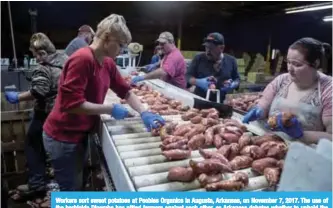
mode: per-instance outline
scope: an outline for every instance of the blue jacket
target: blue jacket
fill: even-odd
[[[223,82],[227,80],[231,79],[234,81],[240,81],[240,77],[238,71],[237,63],[236,58],[230,55],[226,54],[224,54],[221,65],[221,69],[219,71],[215,71],[213,67],[214,63],[214,61],[209,60],[206,55],[205,53],[200,53],[194,57],[187,71],[186,76],[188,82],[191,77],[193,77],[197,79],[200,78],[204,78],[206,77],[213,76],[217,78],[217,82],[216,86],[219,90],[223,85]],[[195,94],[205,98],[206,96],[206,92],[199,88],[197,86],[194,92]]]

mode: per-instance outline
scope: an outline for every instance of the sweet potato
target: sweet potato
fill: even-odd
[[[198,175],[202,173],[210,174],[214,174],[219,173],[223,171],[225,171],[226,166],[216,159],[207,159],[199,162],[192,160],[190,160],[189,165],[190,163],[190,167],[192,167],[195,173]]]
[[[240,151],[239,145],[237,143],[234,143],[230,144],[230,152],[228,156],[228,160],[230,161],[238,155]]]
[[[199,115],[197,116],[196,116],[190,119],[191,123],[196,124],[197,124],[201,123],[202,119],[203,118]]]
[[[227,144],[236,143],[238,143],[240,136],[233,133],[222,133],[220,134],[223,139],[224,139]]]
[[[240,153],[241,155],[245,155],[253,158],[254,160],[262,158],[266,156],[265,151],[261,148],[259,146],[253,145],[247,145],[249,146],[246,146],[242,149],[241,149]]]
[[[270,186],[274,186],[274,185],[278,184],[280,176],[280,172],[279,168],[277,168],[267,167],[269,168],[265,168],[263,173],[269,183]]]
[[[214,141],[214,131],[213,127],[211,127],[207,129],[205,133],[205,146],[207,146],[207,147],[212,145]]]
[[[236,172],[232,177],[232,179],[230,180],[242,182],[245,186],[247,186],[249,182],[249,178],[247,174],[243,172]]]
[[[194,150],[198,149],[199,148],[204,146],[205,142],[205,137],[202,133],[200,134],[195,135],[189,140],[188,145],[189,149]]]
[[[160,146],[160,147],[162,151],[167,150],[177,149],[181,149],[184,144],[185,146],[188,142],[188,140],[187,139],[183,139],[166,145],[162,144]]]
[[[216,151],[213,151],[205,150],[201,148],[199,148],[199,152],[202,157],[206,159],[216,159],[220,161],[220,162],[224,164],[229,165],[229,162],[227,158],[223,156],[220,152]]]
[[[167,137],[162,141],[163,145],[167,145],[173,143],[184,139],[184,137],[178,136],[173,136],[171,135]]]
[[[221,147],[222,147],[223,143],[223,139],[222,138],[219,134],[215,134],[213,138],[214,138],[213,141],[214,146],[218,149]]]
[[[187,121],[188,121],[192,118],[198,115],[197,113],[189,111],[189,112],[186,113],[181,116],[182,120]]]
[[[251,139],[250,135],[244,134],[239,138],[238,142],[240,150],[241,149],[244,149],[242,148],[251,144]]]
[[[221,153],[224,157],[228,158],[230,154],[231,148],[231,146],[229,145],[224,145],[218,149],[218,152]]]
[[[256,137],[252,137],[252,142],[254,145],[261,146],[261,144],[262,144],[268,141],[283,141],[279,136],[272,134],[264,134],[266,135]]]
[[[162,154],[164,156],[168,159],[166,160],[180,160],[189,158],[191,155],[191,151],[189,150],[182,150],[178,149],[175,149],[171,150],[163,151]]]
[[[167,178],[170,181],[188,182],[190,182],[194,180],[195,178],[194,172],[193,172],[192,168],[188,167],[187,168],[183,167],[172,167],[171,169],[170,167]]]
[[[222,180],[223,178],[222,174],[220,173],[216,174],[208,175],[204,173],[203,173],[199,175],[198,180],[201,186],[201,187],[205,187],[208,184],[218,182]]]
[[[246,168],[251,167],[251,166],[253,159],[250,157],[242,155],[243,156],[236,156],[232,161],[231,159],[230,164],[233,170],[237,170]]]
[[[252,165],[252,169],[257,172],[261,174],[265,173],[264,172],[264,169],[270,167],[277,167],[278,162],[279,161],[273,158],[265,157],[267,158],[264,158],[253,161]]]
[[[244,184],[242,182],[230,180],[226,180],[228,181],[222,181],[214,183],[209,184],[205,186],[205,189],[208,191],[216,191],[220,190],[231,191],[239,191],[244,188]]]

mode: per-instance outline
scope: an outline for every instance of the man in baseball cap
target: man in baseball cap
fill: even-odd
[[[185,60],[179,49],[175,45],[174,36],[169,32],[162,32],[156,41],[161,48],[162,52],[165,55],[161,61],[160,68],[157,69],[143,76],[137,76],[132,79],[132,83],[135,84],[139,82],[144,80],[155,79],[162,79],[169,83],[183,89],[187,88],[186,87],[186,81],[185,77],[186,69],[186,65]]]
[[[225,47],[225,43],[223,35],[217,32],[213,32],[215,33],[211,33],[204,39],[205,53],[201,53],[195,56],[191,63],[186,75],[187,81],[190,85],[196,86],[194,93],[202,97],[206,97],[207,91],[211,85],[215,85],[216,89],[219,89],[221,94],[220,101],[215,100],[217,95],[211,94],[210,100],[212,101],[223,102],[226,94],[232,91],[239,86],[240,79],[237,66],[236,58],[230,55],[223,53]]]
[[[92,41],[95,34],[94,30],[88,25],[83,25],[79,28],[78,32],[78,36],[71,41],[67,47],[66,46],[65,52],[68,56],[72,55],[74,52],[81,48],[88,46]]]

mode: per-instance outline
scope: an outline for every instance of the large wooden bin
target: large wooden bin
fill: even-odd
[[[30,117],[31,111],[32,113],[33,102],[23,102],[19,104],[13,105],[7,102],[2,92],[1,97],[1,178],[3,183],[10,189],[14,188],[18,185],[26,183],[27,178],[27,174],[26,161],[24,153],[24,143],[26,135],[28,128]]]

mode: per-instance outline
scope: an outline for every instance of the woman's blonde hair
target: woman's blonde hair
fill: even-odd
[[[98,24],[97,29],[96,35],[97,37],[101,37],[105,32],[109,32],[113,36],[123,43],[125,44],[129,44],[131,42],[132,38],[131,34],[126,24],[126,22],[123,16],[115,14],[112,14],[105,18]]]
[[[37,51],[44,50],[49,54],[55,53],[56,52],[56,48],[55,47],[48,37],[43,33],[36,33],[34,34],[33,34],[30,40],[30,50],[33,50],[37,52]]]

